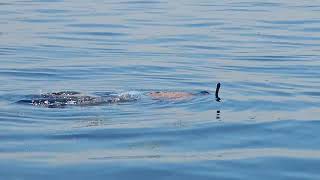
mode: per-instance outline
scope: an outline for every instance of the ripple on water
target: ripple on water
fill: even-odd
[[[119,1],[115,0],[90,2],[53,0],[30,0],[17,3],[0,2],[1,13],[0,52],[0,173],[2,179],[103,179],[212,179],[319,179],[319,90],[319,6],[316,2],[292,1],[271,2],[245,1],[232,2],[190,1]],[[145,98],[134,102],[53,109],[22,105],[14,102],[45,93],[64,91],[75,91],[94,96],[107,96],[114,92],[139,91],[173,91],[196,92],[203,90],[214,92],[217,81],[222,83],[220,94],[222,101],[218,104],[212,96],[176,101],[157,101]]]

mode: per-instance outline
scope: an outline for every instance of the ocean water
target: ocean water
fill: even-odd
[[[91,1],[75,0],[27,0],[21,1],[9,0],[0,4],[0,180],[116,179],[196,179],[254,179],[320,179],[320,15],[320,1],[282,0],[278,1],[238,0],[221,1],[199,0],[179,0],[175,1],[161,0],[95,0]],[[180,101],[166,101],[146,100],[124,103],[62,108],[45,108],[14,103],[31,95],[66,90],[78,91],[87,94],[134,91],[194,91],[205,90],[214,91],[217,82],[221,82],[220,102],[215,102],[213,95]]]

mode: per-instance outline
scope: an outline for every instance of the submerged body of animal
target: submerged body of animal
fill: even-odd
[[[207,91],[201,91],[196,93],[176,91],[153,91],[144,93],[137,91],[131,91],[120,93],[106,93],[100,96],[91,96],[85,95],[75,91],[62,91],[60,92],[56,92],[37,95],[32,96],[30,99],[26,99],[18,101],[17,103],[24,104],[30,104],[36,106],[46,107],[51,108],[56,108],[63,107],[69,105],[90,106],[95,105],[117,103],[122,103],[134,101],[138,100],[142,97],[149,97],[154,100],[171,100],[169,101],[185,100],[191,98],[195,96],[204,95],[211,95],[211,93]],[[216,88],[215,95],[215,100],[219,101],[221,100],[219,96],[220,83],[218,83]]]
[[[147,94],[154,99],[169,99],[174,100],[185,99],[190,98],[197,95],[210,95],[211,93],[207,91],[201,91],[197,93],[182,92],[162,91],[153,91]],[[221,84],[219,82],[216,87],[215,95],[216,101],[220,101],[221,100],[219,96],[219,92]]]

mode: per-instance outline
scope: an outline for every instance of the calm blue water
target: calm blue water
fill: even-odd
[[[136,1],[100,0],[89,1],[77,0],[31,0],[19,1],[9,0],[0,4],[0,179],[8,180],[107,179],[243,179],[320,179],[320,153],[320,15],[319,1],[282,0],[260,1],[256,0],[232,1],[187,0],[183,1],[149,0]],[[74,90],[89,94],[113,91],[127,91],[174,90],[187,91],[208,90],[213,91],[217,82],[222,82],[221,94],[222,102],[216,102],[213,97],[203,97],[181,102],[155,101],[139,101],[130,103],[83,107],[69,107],[61,109],[52,109],[21,105],[14,103],[28,95],[65,90]]]

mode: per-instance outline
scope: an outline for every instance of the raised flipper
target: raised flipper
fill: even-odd
[[[219,96],[219,92],[221,85],[220,83],[217,83],[215,94],[216,101],[219,102],[221,101],[221,98]]]

